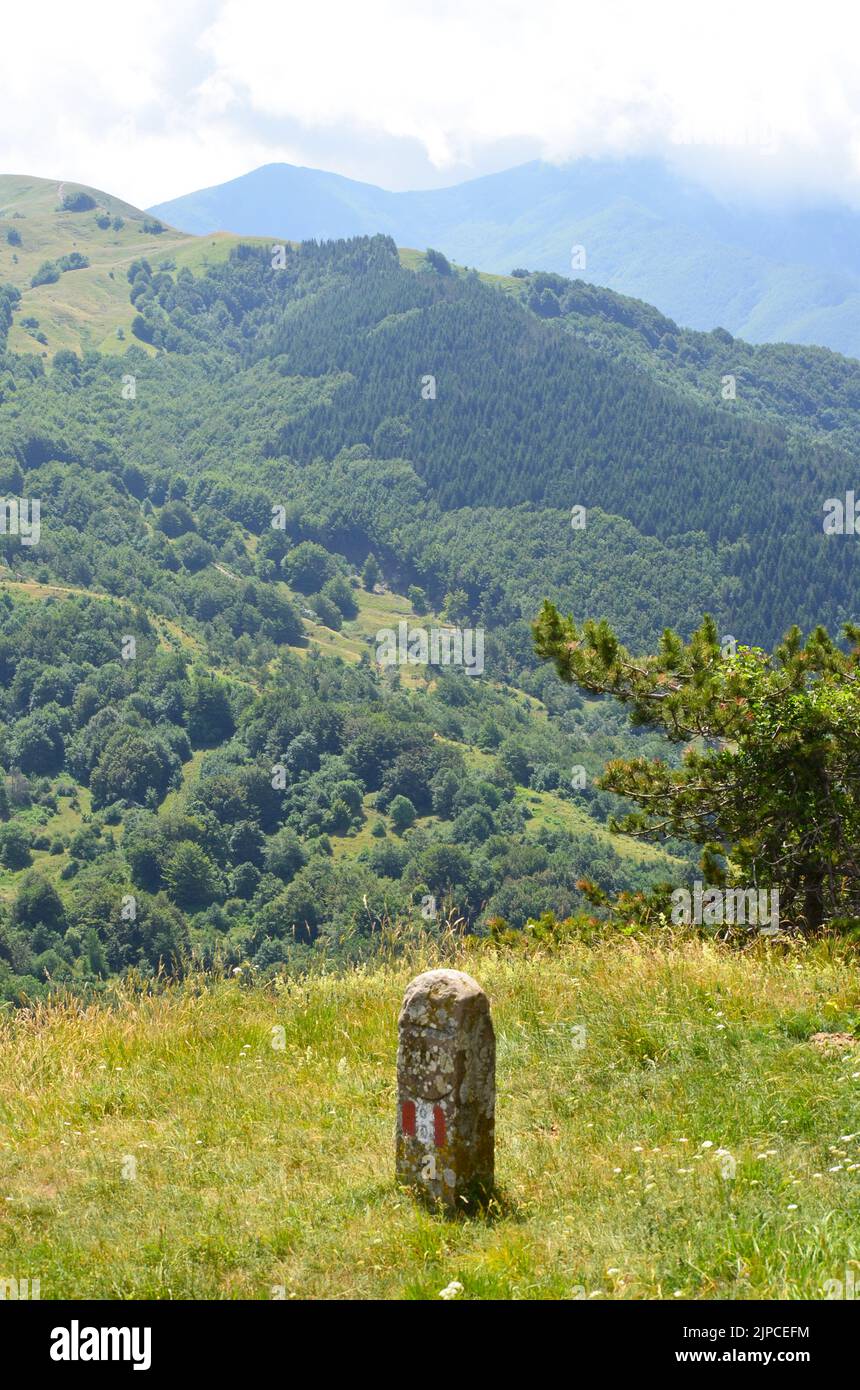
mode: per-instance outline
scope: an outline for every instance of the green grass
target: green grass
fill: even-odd
[[[182,786],[168,792],[164,798],[160,808],[161,813],[167,815],[182,809],[189,790],[194,784],[199,775],[200,769],[203,762],[210,750],[206,748],[199,748],[192,752],[191,758],[182,764]]]
[[[144,256],[155,269],[163,260],[174,260],[177,270],[186,266],[198,275],[206,266],[225,259],[239,240],[268,245],[262,238],[241,238],[224,232],[197,238],[168,227],[157,237],[142,231],[148,214],[102,191],[77,184],[20,176],[0,176],[0,283],[11,283],[22,291],[21,305],[15,315],[8,343],[10,351],[42,354],[50,359],[61,347],[78,351],[93,349],[106,353],[123,353],[132,342],[151,353],[155,350],[132,337],[131,326],[136,311],[130,302],[127,270],[132,261]],[[42,263],[76,250],[91,262],[87,268],[62,274],[57,282],[32,288],[29,281]],[[94,198],[98,207],[84,212],[61,212],[61,191],[84,190]],[[98,228],[95,218],[101,212],[124,219],[120,230]],[[29,331],[20,324],[25,316],[39,319],[39,329]],[[6,234],[11,228],[20,232],[21,246],[9,245]],[[47,344],[39,343],[33,332],[44,332]],[[118,327],[124,334],[123,340],[116,337]]]
[[[762,946],[741,956],[701,943],[644,946],[627,940],[533,956],[476,950],[454,957],[489,989],[498,1038],[497,1198],[487,1213],[451,1220],[421,1207],[393,1179],[396,1017],[406,980],[439,957],[418,953],[410,963],[308,978],[281,990],[194,981],[153,996],[117,995],[113,1004],[48,1006],[0,1023],[0,1274],[41,1279],[41,1298],[271,1298],[280,1286],[290,1298],[434,1299],[454,1279],[467,1299],[630,1298],[815,1298],[860,1255],[860,1140],[857,1105],[860,1048],[822,1055],[807,1042],[815,1030],[857,1030],[860,992],[856,963],[822,947],[791,952]],[[737,1162],[735,1179],[722,1178],[715,1153],[722,1145]],[[570,1046],[569,1024],[586,1025],[585,1049]],[[270,1046],[273,1026],[284,1027],[285,1050]],[[136,1179],[122,1177],[128,1155],[137,1159]]]
[[[398,622],[408,618],[412,628],[447,625],[433,611],[419,617],[405,596],[388,591],[378,594],[361,588],[352,591],[358,610],[356,617],[345,621],[341,630],[336,631],[310,619],[302,619],[309,647],[291,649],[305,656],[310,646],[327,655],[336,656],[357,664],[364,653],[375,661],[377,643],[376,635],[383,628],[397,629]],[[424,665],[404,665],[397,668],[403,688],[414,688],[433,680],[432,669]],[[300,610],[308,605],[307,598],[283,583],[283,589]]]
[[[638,864],[663,866],[668,875],[681,868],[681,861],[670,855],[658,845],[647,843],[621,833],[612,833],[589,816],[584,810],[552,793],[518,789],[517,797],[527,803],[532,817],[529,823],[529,834],[537,834],[540,829],[547,828],[580,835],[586,833],[592,835],[608,849],[612,850],[621,858]]]

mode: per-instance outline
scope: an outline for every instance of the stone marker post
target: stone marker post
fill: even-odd
[[[492,1190],[494,1175],[495,1042],[487,995],[473,978],[459,970],[439,969],[420,974],[407,986],[399,1019],[399,1043],[397,1059],[398,1107],[396,1138],[396,1168],[398,1180],[451,1207]]]

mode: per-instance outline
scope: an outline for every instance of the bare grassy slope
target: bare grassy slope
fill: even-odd
[[[129,345],[134,309],[129,300],[128,267],[137,258],[146,257],[154,267],[167,258],[198,273],[205,264],[225,258],[240,238],[227,234],[193,237],[169,227],[156,236],[143,231],[145,222],[153,220],[141,210],[99,190],[72,183],[21,176],[0,176],[0,283],[11,283],[22,291],[22,302],[9,337],[9,349],[18,352],[43,352],[50,358],[60,348],[122,352]],[[65,272],[55,283],[31,287],[29,282],[42,263],[75,252],[84,255],[90,263],[86,269]],[[76,192],[90,194],[97,206],[81,212],[62,211],[63,195]],[[122,220],[122,227],[99,228],[96,218],[102,214]],[[39,329],[30,331],[19,323],[23,317],[39,319]],[[20,234],[20,245],[7,241],[9,231]],[[41,344],[33,334],[42,331],[48,344]],[[124,340],[117,339],[116,328],[123,329]]]

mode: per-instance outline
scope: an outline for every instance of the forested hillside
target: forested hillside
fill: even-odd
[[[318,169],[271,163],[227,182],[161,203],[151,210],[154,215],[187,232],[203,235],[225,230],[246,236],[285,233],[295,238],[324,240],[385,232],[401,246],[436,246],[459,262],[502,274],[519,265],[567,275],[576,254],[584,280],[656,303],[681,323],[706,331],[720,325],[755,342],[823,344],[845,353],[860,354],[858,214],[849,204],[808,195],[770,205],[754,196],[719,196],[658,158],[582,158],[565,165],[535,161],[448,187],[395,192]]]
[[[558,277],[523,273],[498,282],[456,270],[441,255],[407,256],[383,236],[320,245],[243,247],[197,274],[155,254],[131,257],[124,273],[130,323],[123,353],[5,354],[0,361],[0,493],[40,502],[40,533],[34,545],[12,525],[0,540],[2,720],[0,987],[10,1001],[64,979],[88,988],[129,967],[174,969],[190,956],[268,971],[325,952],[340,960],[369,954],[385,925],[433,931],[451,916],[482,932],[518,927],[548,911],[563,917],[584,908],[583,877],[619,892],[685,876],[694,860],[680,841],[652,851],[609,833],[605,822],[621,803],[592,784],[606,760],[624,753],[674,757],[659,734],[630,731],[623,710],[566,687],[533,656],[529,624],[546,595],[577,614],[609,618],[633,647],[651,642],[667,624],[689,633],[709,610],[726,636],[771,644],[791,622],[837,624],[857,611],[852,537],[823,535],[823,501],[852,487],[853,449],[860,432],[860,367],[816,349],[749,348],[724,334],[688,334],[647,306]],[[413,662],[379,668],[378,634],[401,624],[481,629],[487,642],[481,674]],[[0,290],[0,330],[27,317],[19,283]],[[722,397],[725,375],[736,377],[736,398]]]

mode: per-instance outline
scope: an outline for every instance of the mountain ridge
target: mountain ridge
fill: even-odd
[[[458,262],[502,274],[517,266],[570,275],[572,246],[585,246],[586,266],[572,269],[588,281],[654,303],[684,326],[705,331],[720,326],[753,342],[791,341],[825,346],[858,357],[860,349],[860,215],[836,203],[814,207],[792,204],[770,210],[725,202],[654,160],[586,161],[559,167],[535,161],[442,189],[391,191],[329,172],[285,164],[269,164],[229,181],[154,205],[150,212],[198,236],[223,229],[241,235],[329,239],[382,232],[402,246],[433,245]]]

